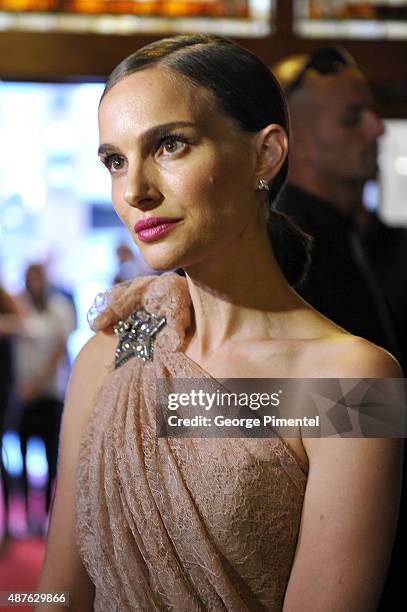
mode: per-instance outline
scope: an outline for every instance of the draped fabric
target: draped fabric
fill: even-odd
[[[81,442],[77,477],[76,526],[78,547],[85,567],[95,587],[94,609],[101,612],[154,611],[198,612],[227,610],[233,612],[281,610],[296,546],[306,481],[306,475],[289,446],[278,437],[265,439],[227,438],[156,438],[156,379],[164,377],[203,377],[206,373],[180,350],[192,315],[186,280],[174,274],[157,277],[145,277],[118,286],[96,303],[92,325],[95,331],[108,327],[142,307],[148,312],[166,317],[167,324],[156,338],[153,361],[145,363],[135,357],[116,370],[112,366],[96,399],[93,411]]]

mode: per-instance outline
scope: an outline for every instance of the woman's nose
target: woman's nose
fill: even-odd
[[[161,198],[161,194],[154,184],[152,177],[148,175],[142,166],[138,166],[137,168],[129,169],[123,197],[126,203],[131,206],[141,208],[148,206],[154,205],[159,202]]]

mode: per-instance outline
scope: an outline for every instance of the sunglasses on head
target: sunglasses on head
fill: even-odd
[[[312,54],[292,81],[285,85],[285,92],[287,97],[301,86],[308,71],[313,70],[322,75],[334,74],[348,67],[353,67],[357,65],[355,60],[346,50],[339,47],[327,47],[319,50]]]

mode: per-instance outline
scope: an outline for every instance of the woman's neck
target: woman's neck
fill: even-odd
[[[223,253],[221,259],[219,254],[201,264],[189,266],[185,269],[194,312],[194,323],[192,327],[187,350],[199,358],[207,358],[229,342],[274,336],[281,337],[287,318],[287,311],[295,310],[305,305],[288,284],[280,270],[268,242],[262,245],[259,241],[244,251]]]

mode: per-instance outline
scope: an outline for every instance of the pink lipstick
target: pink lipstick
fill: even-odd
[[[175,219],[164,217],[150,217],[139,221],[135,226],[134,229],[141,241],[148,242],[156,240],[173,229],[180,219]]]

